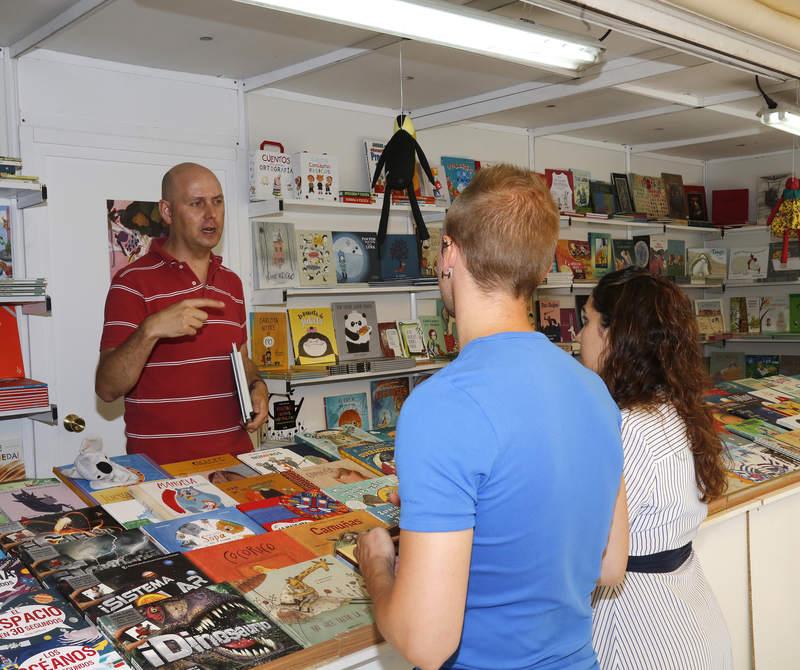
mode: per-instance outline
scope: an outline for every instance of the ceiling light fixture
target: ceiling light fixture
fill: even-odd
[[[574,71],[578,71],[597,63],[604,50],[600,42],[498,16],[438,0],[336,0],[328,3],[317,0],[237,0],[244,3],[261,6],[271,9],[467,51],[527,65]]]
[[[764,91],[760,84],[758,76],[755,76],[756,85],[765,100],[766,106],[761,109],[757,114],[760,119],[762,124],[772,128],[796,135],[800,135],[800,109],[784,104],[779,104]]]

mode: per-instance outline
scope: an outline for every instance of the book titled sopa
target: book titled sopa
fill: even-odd
[[[223,508],[148,525],[144,530],[165,552],[186,552],[199,548],[221,544],[249,536],[263,533],[261,527],[234,507]]]
[[[338,164],[336,158],[327,154],[316,154],[307,152],[295,153],[292,159],[294,175],[295,198],[305,200],[320,200],[333,202],[338,201],[338,194],[340,188],[338,174]]]

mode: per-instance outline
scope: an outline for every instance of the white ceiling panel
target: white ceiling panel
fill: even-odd
[[[792,135],[786,133],[765,128],[762,132],[756,135],[730,140],[700,144],[664,150],[665,154],[691,159],[708,160],[765,154],[792,149]]]
[[[706,63],[683,71],[669,73],[641,80],[636,85],[647,87],[661,92],[696,96],[700,98],[714,96],[735,91],[752,91],[757,94],[754,76],[731,68],[712,63]]]
[[[0,0],[0,42],[0,46],[10,46],[48,22],[73,5],[76,4],[77,0]]]

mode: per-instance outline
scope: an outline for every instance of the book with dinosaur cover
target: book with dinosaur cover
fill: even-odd
[[[370,392],[372,408],[372,427],[377,429],[395,428],[402,405],[410,392],[409,381],[407,377],[401,377],[392,379],[371,381],[370,386]],[[356,445],[342,445],[343,447]]]
[[[147,605],[129,608],[100,618],[98,622],[100,629],[111,639],[116,640],[127,661],[137,670],[202,668],[206,670],[228,670],[232,667],[244,670],[257,666],[303,648],[284,631],[247,601],[230,585],[216,584],[196,589],[182,595]]]
[[[229,482],[220,485],[220,489],[239,504],[256,500],[262,500],[283,495],[297,493],[314,487],[292,470],[288,469],[283,472],[259,475],[241,480]]]
[[[327,519],[308,524],[293,526],[281,532],[318,556],[334,556],[337,550],[356,543],[358,535],[373,528],[386,528],[386,524],[381,521],[376,517],[364,511],[354,511],[331,519]]]
[[[162,465],[164,471],[173,478],[178,478],[196,475],[204,477],[211,483],[215,485],[228,481],[241,479],[257,475],[256,471],[248,467],[240,460],[230,454],[221,454],[213,456],[205,457]]]
[[[398,526],[400,518],[400,508],[391,502],[389,496],[397,492],[398,480],[394,474],[359,482],[331,487],[324,490],[329,496],[343,503],[352,510],[362,510],[371,514],[390,527]]]
[[[295,494],[255,502],[245,503],[239,506],[239,510],[266,531],[277,531],[301,523],[307,523],[340,515],[351,511],[348,507],[318,490],[311,490]]]
[[[308,307],[306,308],[289,308],[288,313],[294,354],[297,365],[312,364],[335,364],[337,360],[337,349],[332,310],[328,307]]]
[[[295,239],[297,254],[299,286],[336,286],[336,273],[333,255],[332,234],[328,231],[305,231],[296,230]]]
[[[91,621],[131,606],[137,606],[179,595],[212,583],[197,567],[181,554],[173,553],[124,566],[98,571],[91,575],[83,575],[62,580],[59,588],[85,617]]]
[[[288,222],[277,220],[255,220],[253,224],[253,238],[255,287],[261,289],[297,285],[298,281],[297,262],[297,254],[295,246],[296,236],[294,225]]]
[[[360,428],[365,429],[369,427],[369,420],[367,394],[363,392],[323,397],[326,421],[326,428],[336,428],[350,424]]]
[[[380,358],[381,354],[379,336],[377,330],[378,322],[374,300],[362,302],[337,302],[332,304],[333,320],[336,340],[340,361],[356,360],[367,358]]]
[[[349,567],[334,558],[319,557],[299,564],[267,571],[262,581],[244,594],[247,599],[280,625],[305,646],[321,643],[334,637],[362,627],[372,625],[371,602],[361,577]]]
[[[336,282],[340,284],[361,283],[375,281],[379,281],[381,277],[380,268],[380,262],[377,251],[377,233],[371,232],[332,231],[332,237],[333,251],[335,263]]]
[[[24,517],[17,521],[0,525],[0,547],[5,551],[12,550],[21,545],[35,541],[52,545],[83,540],[100,535],[118,535],[126,529],[100,506],[96,506],[77,510],[28,518]]]
[[[257,311],[250,314],[251,349],[252,359],[259,372],[266,372],[287,370],[289,366],[289,348],[288,344],[286,312],[265,312]]]
[[[233,507],[223,508],[148,525],[144,530],[158,545],[165,552],[186,552],[197,548],[221,544],[263,532],[260,526],[252,521],[249,517]]]
[[[350,483],[361,481],[375,477],[375,473],[350,459],[342,459],[304,469],[302,473],[304,478],[320,489]]]
[[[173,479],[165,479],[147,482],[132,487],[131,491],[134,497],[145,505],[158,517],[162,520],[168,520],[191,514],[210,511],[224,507],[235,506],[236,502],[204,477],[195,475]]]
[[[394,454],[394,442],[383,442],[379,444],[370,444],[358,445],[351,447],[345,447],[340,450],[343,457],[350,460],[372,472],[374,476],[383,476],[396,474],[396,470]]]
[[[289,470],[297,470],[326,462],[331,459],[308,445],[298,444],[279,447],[241,454],[237,457],[248,465],[256,474],[280,473]]]
[[[46,479],[33,482],[21,481],[14,484],[10,489],[0,491],[0,508],[9,520],[17,521],[26,518],[75,510],[85,508],[86,504],[66,485],[55,479]]]

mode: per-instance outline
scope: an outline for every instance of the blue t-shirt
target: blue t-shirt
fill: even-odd
[[[591,594],[600,573],[601,557],[607,543],[614,504],[622,475],[620,413],[600,378],[548,341],[541,333],[513,331],[470,341],[454,362],[415,389],[402,408],[396,435],[396,460],[400,485],[402,530],[436,532],[475,529],[462,640],[446,667],[475,670],[590,669],[598,667],[591,643]]]

